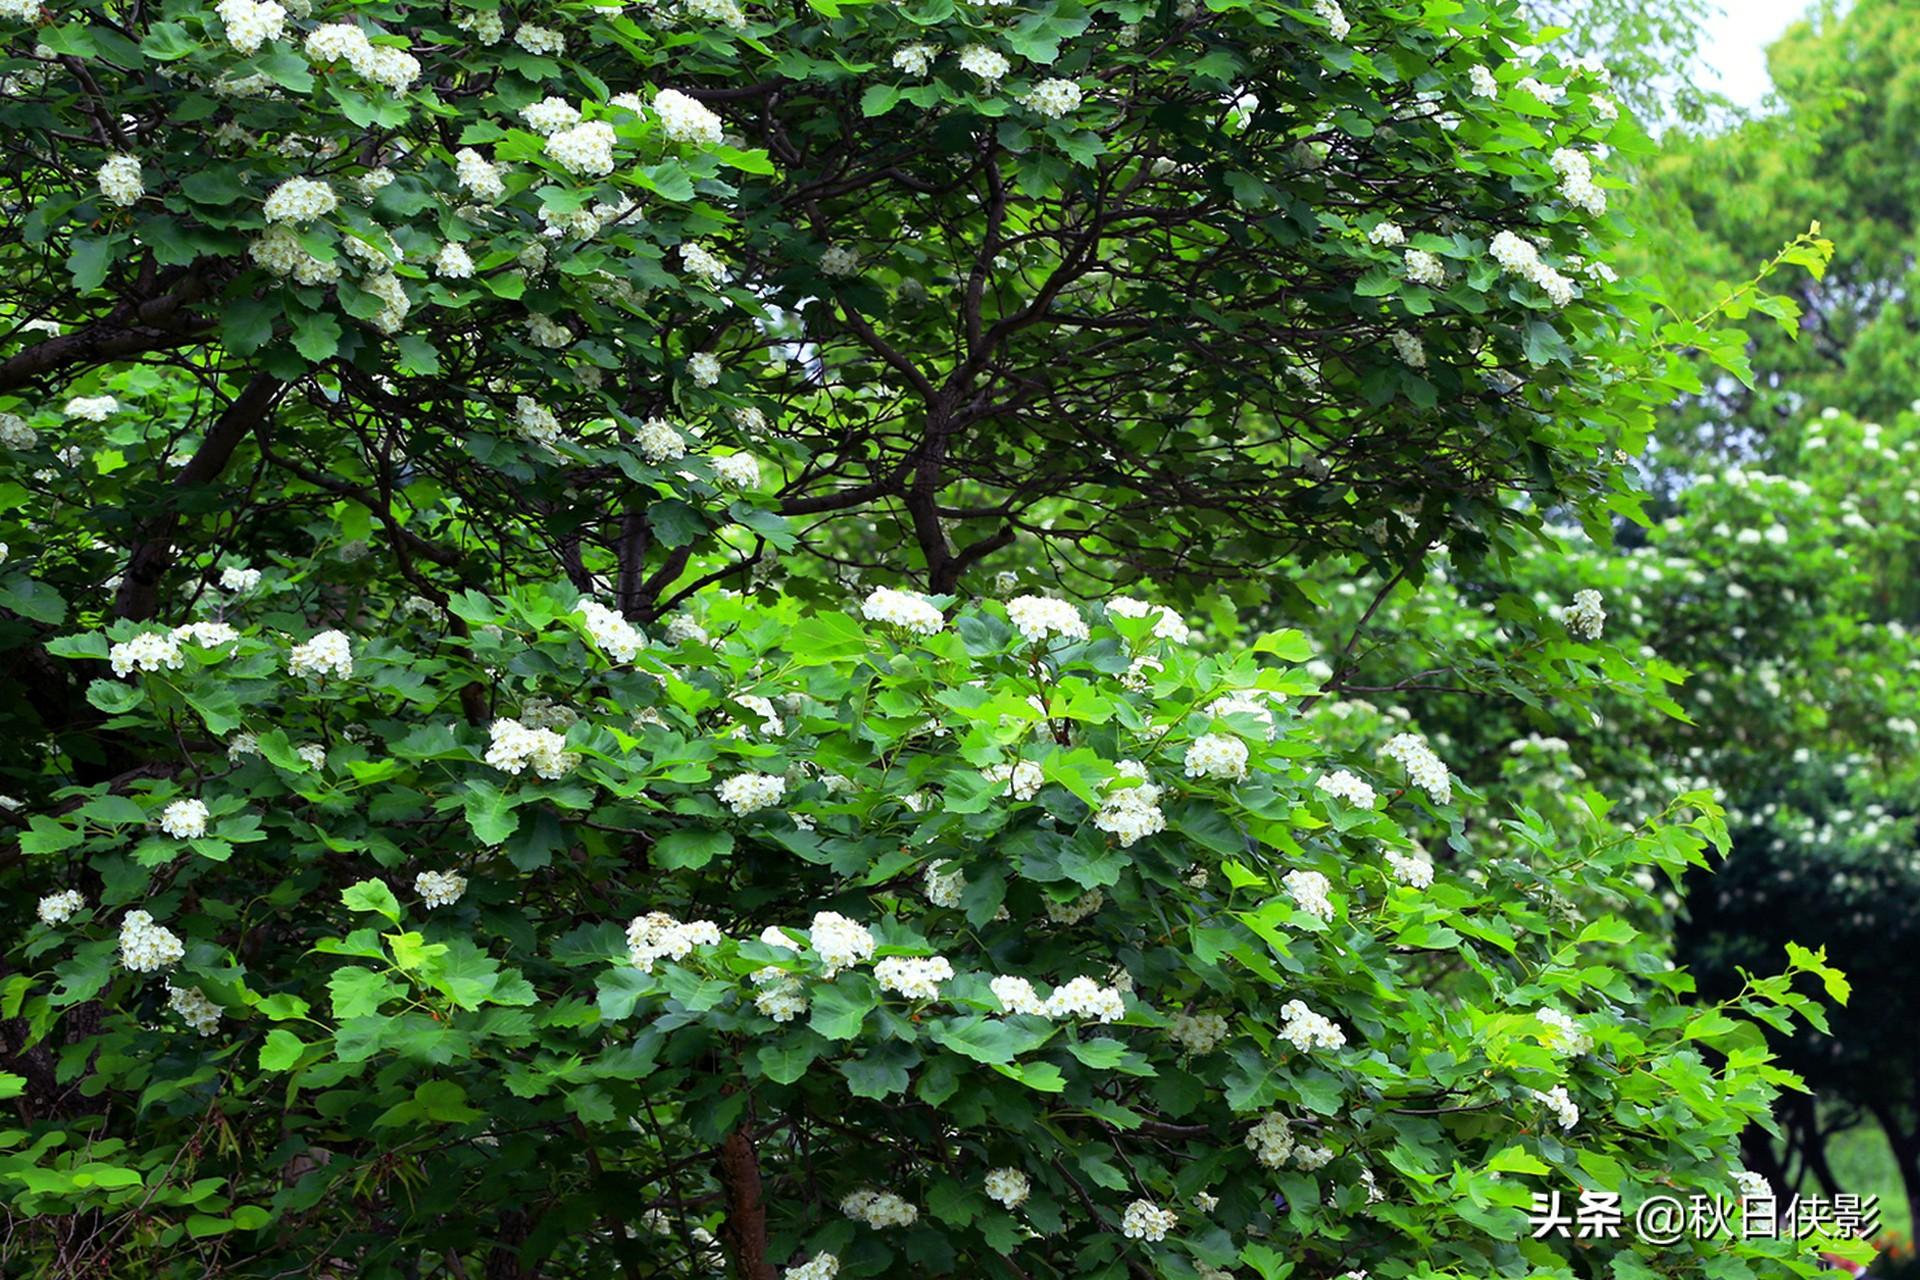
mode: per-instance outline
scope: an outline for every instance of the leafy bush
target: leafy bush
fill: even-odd
[[[36,1027],[97,1008],[98,1030],[30,1093],[87,1099],[21,1132],[6,1163],[20,1211],[47,1221],[107,1221],[159,1271],[188,1266],[215,1235],[236,1272],[344,1263],[372,1275],[491,1249],[556,1274],[697,1274],[714,1265],[717,1232],[746,1275],[828,1253],[849,1276],[1013,1268],[1026,1275],[1288,1273],[1477,1274],[1553,1263],[1526,1229],[1531,1190],[1579,1184],[1729,1192],[1735,1137],[1785,1081],[1744,1013],[1780,1027],[1821,1013],[1783,977],[1753,982],[1731,1003],[1687,1010],[1687,981],[1619,917],[1583,918],[1570,904],[1598,890],[1633,897],[1641,868],[1677,874],[1726,839],[1710,800],[1686,795],[1663,821],[1619,829],[1596,796],[1586,821],[1555,833],[1522,815],[1508,825],[1530,855],[1478,862],[1468,814],[1482,805],[1411,737],[1359,762],[1329,757],[1312,722],[1306,645],[1290,632],[1223,655],[1190,647],[1178,615],[1113,599],[1095,612],[1029,598],[942,617],[915,597],[878,592],[866,609],[890,622],[719,598],[677,644],[653,644],[561,587],[458,599],[471,641],[418,618],[347,644],[351,668],[295,674],[338,648],[259,632],[210,644],[124,623],[55,646],[75,662],[158,654],[136,682],[94,681],[114,735],[143,739],[164,764],[143,778],[68,790],[22,837],[47,889],[78,888],[86,905],[23,944],[53,979],[10,978],[7,997]],[[491,669],[495,719],[484,729],[460,721],[460,689]],[[1770,1241],[1735,1253],[1814,1272]],[[1795,958],[1844,995],[1839,978],[1804,951]],[[1446,842],[1437,868],[1414,837]]]

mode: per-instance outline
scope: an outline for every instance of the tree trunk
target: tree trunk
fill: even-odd
[[[767,1222],[756,1152],[747,1121],[724,1140],[719,1152],[720,1176],[727,1198],[727,1216],[723,1232],[734,1259],[740,1280],[774,1280],[776,1270],[768,1256]]]

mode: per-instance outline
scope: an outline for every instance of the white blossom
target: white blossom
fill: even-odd
[[[143,910],[129,910],[122,919],[119,942],[121,963],[132,972],[153,972],[177,964],[184,956],[184,948],[178,937],[165,927],[155,924],[151,915]]]
[[[134,204],[145,194],[140,161],[136,157],[124,154],[111,156],[98,170],[97,180],[102,196],[111,203],[124,207]]]
[[[49,925],[57,925],[65,922],[88,905],[85,896],[77,890],[68,889],[43,896],[38,902],[37,913],[39,920]]]
[[[905,629],[923,635],[931,635],[943,629],[944,618],[940,610],[921,595],[882,586],[871,592],[862,605],[862,614],[868,620]]]
[[[340,630],[327,630],[300,644],[294,645],[289,657],[288,670],[291,677],[335,675],[341,678],[350,677],[354,671],[349,638]]]
[[[416,876],[414,886],[424,905],[430,909],[451,905],[463,895],[467,886],[467,878],[457,873],[428,870],[421,872]]]
[[[206,835],[210,813],[207,804],[196,798],[186,798],[169,803],[162,812],[159,822],[160,830],[170,836],[180,839],[196,839]]]
[[[1169,1210],[1162,1209],[1150,1200],[1138,1199],[1129,1204],[1122,1215],[1122,1234],[1129,1239],[1157,1242],[1164,1240],[1168,1232],[1177,1223],[1177,1215]]]

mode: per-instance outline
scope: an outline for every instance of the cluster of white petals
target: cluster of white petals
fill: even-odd
[[[1550,165],[1561,178],[1559,191],[1567,201],[1596,218],[1607,210],[1607,198],[1605,192],[1594,183],[1591,171],[1591,161],[1586,153],[1569,148],[1558,148],[1550,157]]]
[[[1556,1051],[1571,1056],[1576,1056],[1589,1052],[1593,1046],[1592,1038],[1583,1031],[1573,1017],[1549,1006],[1544,1006],[1537,1010],[1535,1016],[1541,1022],[1552,1028],[1551,1045]]]
[[[1504,230],[1494,234],[1490,243],[1490,253],[1502,270],[1536,284],[1546,292],[1555,306],[1564,307],[1571,302],[1573,295],[1573,282],[1543,261],[1535,245],[1512,231]]]
[[[1129,1239],[1157,1242],[1164,1240],[1168,1232],[1177,1222],[1177,1215],[1145,1199],[1137,1199],[1129,1204],[1123,1213],[1121,1226],[1122,1234]]]
[[[1194,740],[1187,748],[1184,759],[1184,773],[1189,778],[1210,777],[1230,781],[1242,781],[1248,776],[1249,753],[1246,743],[1239,738],[1220,734],[1204,734]]]
[[[1345,800],[1359,808],[1372,809],[1376,803],[1376,795],[1372,786],[1348,770],[1338,770],[1318,778],[1315,785],[1318,789],[1331,796]]]
[[[1389,740],[1381,750],[1382,757],[1400,763],[1407,771],[1412,782],[1428,794],[1435,804],[1449,804],[1452,798],[1451,777],[1448,767],[1419,735],[1403,732]]]
[[[206,835],[210,813],[206,803],[194,798],[187,798],[172,802],[163,809],[158,825],[162,832],[177,839],[196,839]]]
[[[1570,633],[1584,639],[1598,639],[1602,636],[1607,615],[1604,609],[1602,595],[1591,588],[1575,592],[1571,605],[1564,614],[1564,621]]]
[[[583,615],[588,633],[594,642],[607,656],[620,663],[631,662],[637,653],[646,643],[646,637],[621,615],[590,597],[583,596],[576,602],[575,611]]]
[[[683,922],[668,913],[656,911],[630,920],[626,935],[631,963],[643,972],[652,973],[654,964],[661,958],[680,960],[690,954],[695,946],[720,944],[722,937],[714,922],[704,920]]]
[[[816,1254],[805,1263],[783,1269],[783,1280],[834,1280],[838,1274],[840,1265],[836,1255],[824,1251]]]
[[[200,989],[193,987],[177,988],[168,984],[169,1007],[183,1019],[191,1029],[203,1037],[212,1035],[216,1032],[221,1014],[220,1008],[207,998]]]
[[[1022,761],[993,765],[981,771],[982,777],[988,782],[996,785],[1003,794],[1010,794],[1015,800],[1030,801],[1035,798],[1045,782],[1042,767],[1033,761]]]
[[[919,594],[882,586],[870,593],[862,605],[862,614],[868,620],[905,629],[921,635],[931,635],[943,629],[944,618],[940,610]]]
[[[1044,1001],[1043,1016],[1050,1018],[1092,1018],[1104,1024],[1118,1021],[1126,1016],[1123,995],[1117,987],[1100,985],[1091,977],[1079,976],[1055,988]]]
[[[295,177],[283,181],[270,192],[263,206],[263,216],[270,223],[304,224],[334,211],[338,206],[338,197],[325,181]]]
[[[720,145],[723,134],[722,120],[702,103],[677,90],[661,89],[653,100],[653,111],[663,133],[670,141],[713,146]]]
[[[1153,633],[1155,637],[1183,644],[1190,638],[1190,629],[1184,619],[1172,609],[1124,596],[1116,596],[1108,600],[1105,606],[1109,614],[1132,619],[1154,616],[1155,622]]]
[[[143,633],[109,647],[109,663],[115,675],[124,677],[136,669],[148,672],[164,669],[179,669],[183,662],[179,638],[169,633]]]
[[[123,154],[113,156],[103,163],[97,173],[97,180],[102,196],[111,203],[124,207],[136,203],[145,193],[140,161],[135,157]]]
[[[842,971],[871,959],[876,943],[870,931],[844,915],[831,911],[815,913],[809,927],[810,945],[823,966],[823,975],[830,979]]]
[[[892,1227],[912,1226],[918,1219],[918,1208],[894,1193],[861,1188],[841,1200],[840,1209],[843,1214],[876,1230]]]
[[[288,667],[289,674],[294,677],[313,676],[325,677],[329,675],[345,678],[352,676],[353,662],[349,638],[340,630],[327,630],[293,647],[290,653]]]
[[[1295,1145],[1289,1119],[1279,1112],[1270,1112],[1261,1118],[1249,1131],[1244,1140],[1247,1148],[1261,1165],[1275,1169],[1283,1167],[1293,1152]]]
[[[1009,1210],[1016,1208],[1031,1195],[1031,1181],[1024,1172],[1015,1168],[1005,1167],[988,1171],[983,1180],[983,1189],[988,1198],[1001,1204]]]
[[[1330,884],[1326,876],[1316,871],[1295,869],[1283,876],[1283,884],[1288,894],[1299,909],[1324,921],[1332,921],[1335,909],[1329,897]]]
[[[120,933],[119,948],[122,964],[132,972],[153,972],[177,964],[184,956],[184,947],[176,935],[166,928],[155,923],[147,911],[136,909],[127,912],[123,918]]]
[[[42,896],[37,905],[37,916],[44,924],[53,925],[62,924],[87,905],[85,896],[77,890],[69,889]]]
[[[1167,820],[1159,805],[1164,789],[1150,781],[1147,766],[1139,761],[1123,760],[1116,763],[1115,769],[1119,777],[1108,783],[1101,796],[1101,803],[1093,817],[1095,828],[1115,836],[1121,847],[1130,847],[1146,836],[1165,830]]]
[[[1556,1086],[1549,1091],[1530,1090],[1532,1097],[1551,1111],[1562,1130],[1571,1130],[1578,1124],[1580,1112],[1564,1086]]]
[[[1212,1052],[1224,1042],[1230,1033],[1230,1024],[1222,1014],[1205,1012],[1196,1014],[1175,1013],[1170,1020],[1168,1031],[1172,1038],[1190,1055],[1204,1055]]]
[[[778,804],[784,796],[786,784],[784,776],[755,773],[743,773],[724,779],[715,789],[716,796],[738,816],[744,816]]]
[[[1385,854],[1385,859],[1394,878],[1400,882],[1416,889],[1426,889],[1432,884],[1434,873],[1433,863],[1422,857],[1404,855],[1388,849]]]
[[[1283,1024],[1279,1034],[1301,1051],[1316,1049],[1336,1049],[1345,1045],[1346,1039],[1341,1029],[1328,1018],[1313,1011],[1298,999],[1288,1001],[1282,1008]]]
[[[942,957],[886,957],[877,962],[873,971],[876,980],[883,989],[922,1002],[938,999],[940,984],[953,978],[954,971],[949,961]]]
[[[457,872],[422,871],[416,876],[414,887],[426,907],[432,909],[453,904],[463,895],[467,886],[467,879]]]
[[[580,762],[580,756],[566,749],[564,736],[547,728],[530,728],[517,719],[501,717],[489,726],[490,743],[485,755],[487,765],[515,776],[530,767],[537,776],[550,780],[562,777]]]

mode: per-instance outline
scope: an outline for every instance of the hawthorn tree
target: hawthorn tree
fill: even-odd
[[[1208,581],[1329,557],[1411,574],[1443,543],[1465,564],[1514,555],[1555,508],[1599,530],[1640,502],[1631,468],[1657,405],[1696,383],[1691,350],[1738,369],[1744,338],[1714,312],[1684,320],[1613,268],[1603,149],[1641,145],[1595,67],[1539,52],[1511,4],[863,4],[481,7],[0,1],[6,290],[0,360],[7,717],[5,1075],[19,1122],[0,1147],[8,1264],[60,1275],[737,1276],[1569,1276],[1818,1272],[1805,1241],[1616,1241],[1577,1250],[1528,1232],[1534,1192],[1752,1189],[1737,1143],[1786,1085],[1758,1027],[1823,1021],[1806,982],[1844,1000],[1846,981],[1814,950],[1707,1006],[1634,923],[1647,870],[1703,866],[1726,834],[1712,798],[1689,791],[1622,822],[1597,793],[1549,826],[1525,794],[1479,796],[1408,726],[1368,741],[1347,732],[1303,636],[1193,629],[1184,605]],[[1615,684],[1657,693],[1662,673],[1588,626],[1580,637]],[[1097,595],[976,600],[1003,571]],[[1165,604],[1109,592],[1112,579],[1163,579]],[[1497,846],[1467,813],[1502,814]]]

